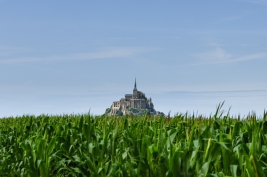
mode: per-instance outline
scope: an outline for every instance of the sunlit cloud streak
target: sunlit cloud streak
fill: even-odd
[[[5,58],[0,58],[0,62],[3,63],[15,63],[30,62],[49,61],[55,62],[59,61],[72,60],[85,60],[102,59],[121,58],[126,58],[140,53],[144,53],[157,50],[159,49],[154,48],[141,48],[135,47],[137,48],[111,48],[100,50],[96,52],[80,53],[65,55],[60,55],[41,57],[25,57]]]
[[[267,5],[267,0],[238,0],[236,1],[243,2],[251,3],[260,4]]]
[[[201,65],[218,64],[225,63],[242,62],[252,60],[264,59],[267,58],[267,52],[258,53],[247,55],[240,56],[236,56],[227,52],[223,49],[221,47],[217,47],[215,50],[208,52],[195,55],[198,59],[198,62],[193,65]]]

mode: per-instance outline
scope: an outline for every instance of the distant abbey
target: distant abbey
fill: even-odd
[[[106,113],[110,115],[123,115],[132,114],[139,115],[145,113],[145,112],[148,113],[148,112],[153,115],[164,115],[163,113],[155,111],[154,108],[154,106],[151,98],[147,98],[143,92],[137,90],[136,81],[135,79],[134,89],[133,90],[133,94],[127,94],[126,93],[125,98],[121,98],[120,101],[114,101],[111,106],[111,107],[106,110]]]

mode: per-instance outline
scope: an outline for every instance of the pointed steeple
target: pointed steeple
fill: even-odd
[[[137,91],[136,82],[136,77],[135,80],[134,91]]]

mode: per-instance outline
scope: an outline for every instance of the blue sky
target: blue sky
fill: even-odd
[[[137,88],[145,93],[147,97],[152,97],[156,110],[167,113],[171,110],[172,114],[189,111],[207,115],[215,111],[216,105],[225,100],[225,110],[231,107],[231,113],[245,115],[251,111],[261,114],[267,107],[267,78],[266,74],[267,58],[267,0],[234,0],[176,1],[160,2],[150,1],[78,1],[16,1],[0,0],[0,117],[28,114],[43,114],[86,113],[90,109],[92,114],[102,114],[114,101],[124,97],[124,94],[132,92],[135,76],[137,80]]]

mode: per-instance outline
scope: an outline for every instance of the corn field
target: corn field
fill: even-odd
[[[265,121],[266,113],[260,119],[253,114],[242,119],[231,117],[220,112],[219,107],[214,115],[205,118],[198,116],[183,114],[176,115],[172,118],[143,116],[139,117],[130,116],[120,117],[93,116],[89,114],[52,116],[45,115],[35,116],[26,115],[14,118],[0,118],[0,176],[28,176],[32,177],[43,176],[110,176],[114,177],[141,176],[197,177],[206,176],[221,177],[225,176],[260,177],[267,176],[267,121]]]

